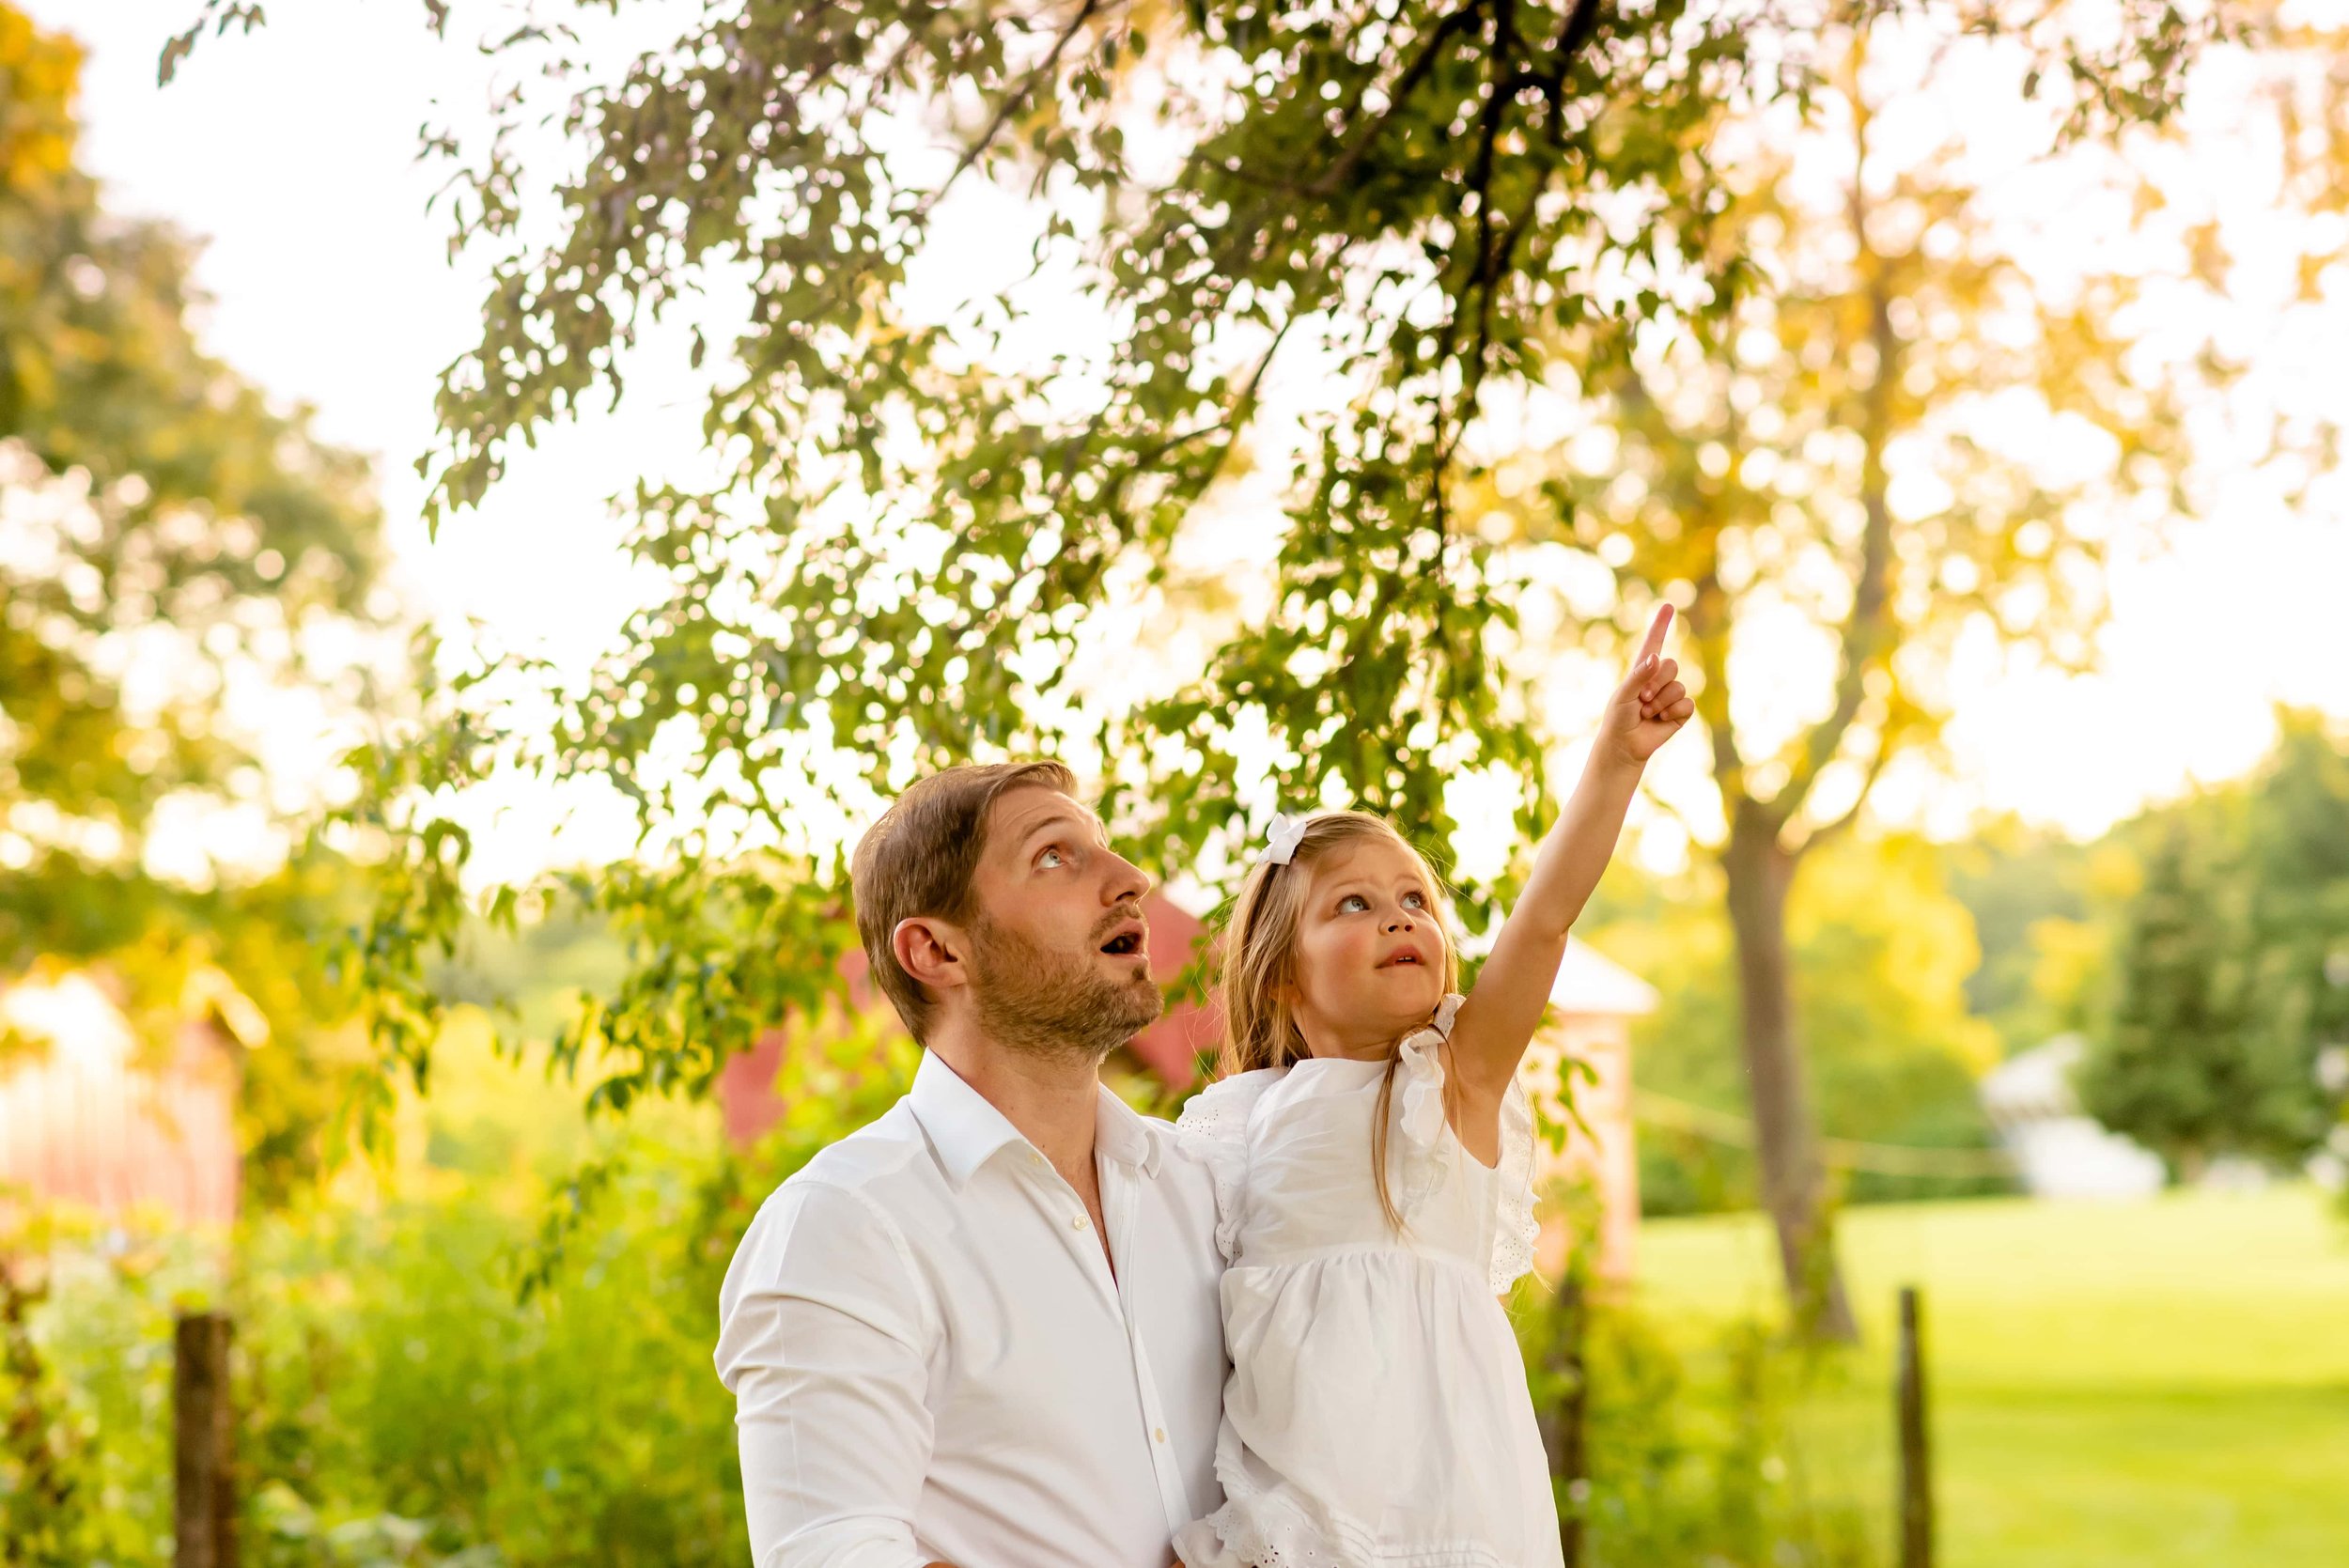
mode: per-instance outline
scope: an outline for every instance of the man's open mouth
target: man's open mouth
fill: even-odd
[[[1100,952],[1114,956],[1134,955],[1142,951],[1144,939],[1143,933],[1129,930],[1122,932],[1101,946]]]

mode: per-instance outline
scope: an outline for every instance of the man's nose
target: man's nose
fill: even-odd
[[[1111,875],[1105,887],[1105,903],[1112,905],[1131,902],[1138,903],[1148,894],[1154,886],[1152,878],[1139,867],[1112,853],[1110,857],[1112,862]]]

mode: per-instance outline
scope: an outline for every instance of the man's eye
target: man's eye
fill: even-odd
[[[1342,898],[1339,908],[1341,912],[1366,912],[1369,907],[1366,899],[1361,894],[1348,894]]]
[[[1036,863],[1041,867],[1052,867],[1066,862],[1066,857],[1062,850],[1056,847],[1048,847],[1039,854]]]

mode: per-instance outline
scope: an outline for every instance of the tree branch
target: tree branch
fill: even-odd
[[[1485,295],[1475,360],[1463,370],[1461,425],[1471,408],[1489,330],[1490,274],[1494,265],[1491,178],[1507,84],[1515,75],[1510,61],[1518,41],[1515,24],[1515,0],[1496,0],[1489,89],[1479,117],[1479,144],[1468,179],[1468,192],[1476,197],[1476,244],[1473,264],[1439,333],[1432,368],[1436,380],[1431,398],[1434,417],[1430,505],[1439,536],[1449,531],[1444,479],[1458,437],[1449,436],[1442,377],[1457,339],[1462,313],[1470,295],[1481,289]]]
[[[1594,33],[1599,9],[1599,0],[1578,0],[1555,47],[1554,80],[1560,91],[1574,61]]]
[[[1709,846],[1683,810],[1656,788],[1653,774],[1642,778],[1639,790],[1639,795],[1677,825],[1692,846],[1709,849],[1717,846]]]
[[[1272,337],[1231,404],[1219,418],[1166,436],[1149,448],[1136,451],[1133,469],[1121,485],[1179,447],[1221,431],[1243,429],[1255,409],[1262,382],[1293,325],[1311,312],[1311,305],[1300,299]],[[1229,457],[1231,444],[1229,441],[1198,482],[1201,490],[1212,481]]]
[[[1771,802],[1782,824],[1798,812],[1822,769],[1835,757],[1863,702],[1868,673],[1888,660],[1894,631],[1888,611],[1893,527],[1888,505],[1885,454],[1891,433],[1891,401],[1899,380],[1902,343],[1890,318],[1890,263],[1870,249],[1862,179],[1869,114],[1854,87],[1856,159],[1849,203],[1859,266],[1866,270],[1871,342],[1875,353],[1875,372],[1866,391],[1860,426],[1863,452],[1860,489],[1865,521],[1851,605],[1840,635],[1840,667],[1832,709],[1798,743],[1786,783]]]
[[[1685,616],[1687,633],[1694,646],[1703,681],[1691,697],[1699,718],[1704,722],[1712,745],[1715,784],[1721,795],[1725,819],[1735,820],[1737,808],[1750,800],[1746,785],[1746,770],[1731,721],[1730,688],[1726,666],[1732,629],[1728,597],[1719,581],[1717,560],[1695,578],[1693,598]]]
[[[1683,615],[1685,633],[1693,645],[1702,680],[1692,691],[1692,701],[1711,740],[1714,780],[1721,797],[1724,819],[1735,822],[1739,810],[1753,805],[1746,786],[1746,768],[1731,721],[1731,690],[1726,665],[1735,626],[1729,594],[1719,579],[1719,520],[1703,514],[1703,497],[1691,493],[1683,498],[1683,536],[1701,530],[1705,544],[1700,566],[1688,573],[1694,594]],[[1627,356],[1619,367],[1620,386],[1615,396],[1635,425],[1643,419],[1663,427],[1665,442],[1688,444]]]
[[[1388,104],[1367,127],[1361,131],[1324,174],[1306,189],[1308,194],[1325,198],[1336,193],[1434,67],[1442,46],[1451,37],[1474,23],[1486,0],[1470,0],[1460,9],[1445,14],[1432,29],[1424,45],[1386,94]]]
[[[1015,89],[1005,95],[981,134],[968,147],[945,179],[923,200],[914,217],[917,224],[933,210],[954,185],[987,152],[1008,121],[1029,99],[1039,83],[1052,73],[1070,41],[1101,8],[1102,0],[1082,0],[1075,14],[1058,35],[1045,58],[1028,71]]]
[[[1865,770],[1859,789],[1850,806],[1834,819],[1811,830],[1797,846],[1788,851],[1791,857],[1799,857],[1817,845],[1847,831],[1856,823],[1887,763],[1896,748],[1895,727],[1889,723],[1879,736],[1877,747]]]
[[[1564,104],[1566,82],[1575,61],[1593,35],[1598,15],[1599,0],[1577,0],[1551,49],[1549,68],[1545,73],[1522,69],[1510,81],[1506,90],[1511,97],[1527,85],[1539,90],[1548,107],[1548,138],[1553,149],[1563,150],[1565,141]]]

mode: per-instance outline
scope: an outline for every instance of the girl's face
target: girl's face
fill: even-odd
[[[1437,896],[1412,855],[1398,845],[1371,837],[1331,851],[1310,866],[1310,880],[1297,935],[1290,1010],[1312,1055],[1380,1059],[1397,1036],[1427,1019],[1441,998],[1446,938],[1436,916]]]

